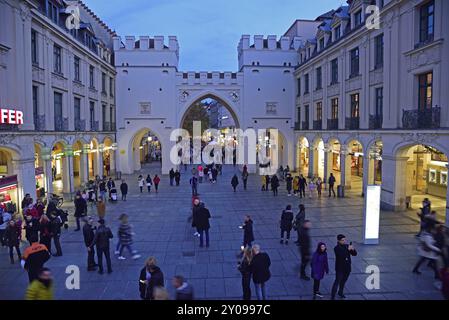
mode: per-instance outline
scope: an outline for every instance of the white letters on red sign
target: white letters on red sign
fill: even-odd
[[[10,124],[19,125],[23,124],[23,112],[21,111],[9,109],[0,109],[0,124]]]

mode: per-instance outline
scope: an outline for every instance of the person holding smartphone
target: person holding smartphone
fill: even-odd
[[[356,256],[357,252],[353,246],[351,241],[349,245],[346,244],[346,236],[340,233],[337,237],[337,244],[334,249],[335,255],[335,264],[336,278],[333,284],[331,296],[331,299],[334,300],[338,288],[338,293],[339,297],[343,299],[346,298],[344,294],[344,288],[345,284],[348,279],[351,272],[351,256]]]

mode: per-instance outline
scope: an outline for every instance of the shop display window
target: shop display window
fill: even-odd
[[[440,175],[440,184],[445,185],[447,186],[448,184],[448,173],[446,170],[445,172],[441,172]]]
[[[429,169],[429,182],[434,183],[438,182],[437,181],[437,173],[435,169]]]

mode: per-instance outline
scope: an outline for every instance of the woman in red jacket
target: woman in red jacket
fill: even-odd
[[[156,193],[158,193],[158,186],[160,182],[160,177],[159,179],[158,175],[154,175],[156,176],[153,179],[153,181],[155,188]]]

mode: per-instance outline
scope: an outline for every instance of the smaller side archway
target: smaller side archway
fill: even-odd
[[[343,165],[343,160],[341,166],[345,165],[345,169],[342,168],[342,176],[344,171],[345,177],[340,179],[345,182],[345,188],[354,192],[358,193],[363,194],[363,187],[364,165],[365,159],[364,148],[360,140],[352,139],[346,142],[346,146],[344,163]]]
[[[309,152],[310,152],[308,139],[305,137],[301,137],[298,139],[297,146],[297,158],[296,162],[299,174],[308,175],[309,171]]]

